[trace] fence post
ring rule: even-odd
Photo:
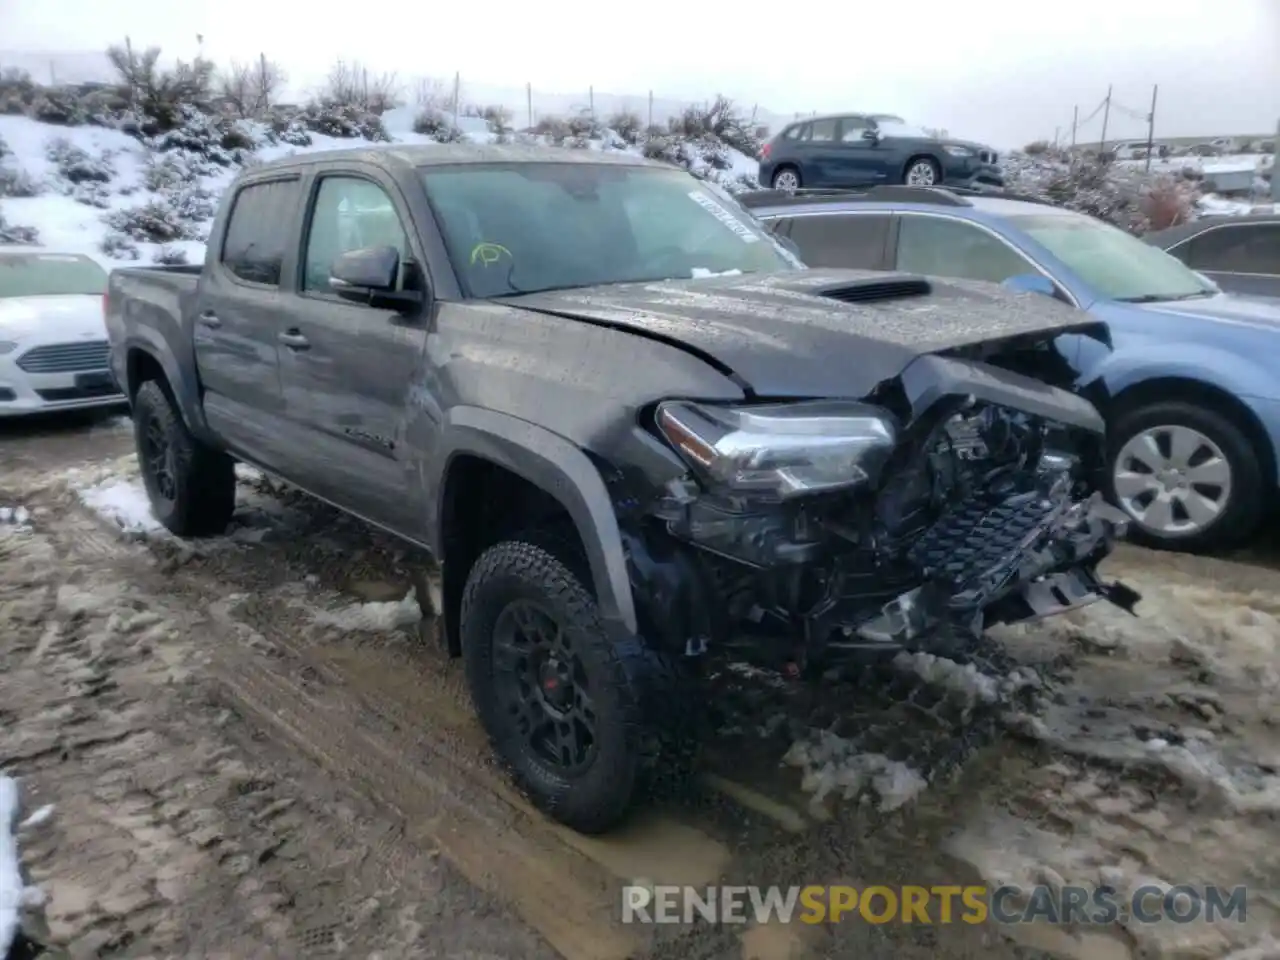
[[[1275,203],[1280,204],[1280,121],[1278,119],[1276,129],[1276,136],[1274,145],[1271,184],[1271,188],[1272,198]]]
[[[532,128],[534,124],[533,118],[532,95],[532,91],[531,82],[527,82],[526,89],[528,127]]]

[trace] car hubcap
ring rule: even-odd
[[[146,427],[143,448],[143,459],[155,485],[156,491],[164,500],[172,502],[176,495],[176,465],[172,447],[160,422],[154,418],[149,418]]]
[[[1218,445],[1197,430],[1181,425],[1152,427],[1135,435],[1122,447],[1114,466],[1114,484],[1119,505],[1145,530],[1161,536],[1188,536],[1202,531],[1217,521],[1227,507],[1232,490],[1232,472],[1229,462]]]
[[[908,185],[920,185],[924,186],[933,185],[935,181],[935,176],[932,164],[925,162],[918,162],[911,167],[908,172],[907,181]]]
[[[798,188],[798,180],[795,174],[790,171],[783,171],[778,173],[774,180],[774,184],[775,188],[788,191],[792,191]]]
[[[495,675],[503,712],[524,749],[541,761],[571,775],[586,769],[594,759],[596,744],[596,717],[583,663],[573,648],[571,638],[547,610],[531,600],[517,600],[508,605],[499,616],[494,631]]]

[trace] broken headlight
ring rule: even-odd
[[[786,498],[841,489],[875,480],[898,440],[896,423],[885,410],[854,401],[813,401],[729,407],[670,400],[658,406],[656,420],[659,431],[694,470],[708,480],[740,493],[753,493]]]

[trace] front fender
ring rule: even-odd
[[[474,407],[460,406],[451,408],[444,417],[438,453],[428,466],[428,489],[438,491],[434,522],[428,538],[432,551],[441,559],[445,479],[450,465],[459,454],[480,456],[526,479],[555,498],[568,511],[586,551],[601,616],[621,625],[634,635],[638,628],[620,531],[608,491],[595,465],[579,447],[551,431],[510,415]]]
[[[1186,343],[1162,344],[1147,340],[1140,349],[1116,351],[1108,354],[1103,348],[1096,351],[1088,344],[1083,344],[1080,366],[1083,371],[1080,382],[1087,388],[1102,385],[1111,397],[1137,384],[1154,379],[1174,378],[1192,380],[1215,387],[1235,397],[1265,397],[1275,389],[1274,376],[1259,364],[1244,358],[1240,354],[1201,344],[1194,345],[1194,357],[1188,356],[1189,349]]]

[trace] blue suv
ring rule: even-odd
[[[759,180],[775,189],[791,191],[800,188],[845,188],[883,184],[984,186],[1004,186],[997,152],[989,146],[961,140],[940,139],[893,116],[881,114],[846,114],[811,118],[788,125],[761,150]]]
[[[1076,386],[1101,408],[1108,421],[1109,455],[1106,483],[1111,499],[1131,516],[1133,537],[1152,546],[1195,551],[1237,543],[1256,530],[1275,500],[1280,439],[1280,301],[1228,294],[1169,254],[1101,221],[1030,198],[954,188],[887,186],[864,191],[760,192],[739,195],[739,201],[791,245],[810,266],[860,268],[999,283],[1051,297],[1085,311],[1110,325],[1114,349],[1075,334],[1059,338],[1058,348],[1081,374]]]

